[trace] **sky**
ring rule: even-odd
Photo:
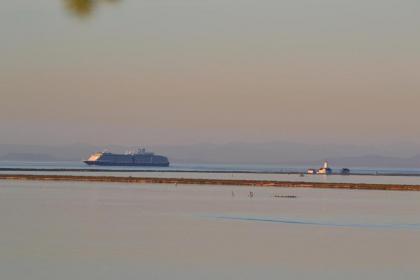
[[[420,16],[420,2],[416,0],[260,0],[143,0],[99,1],[89,14],[77,15],[69,9],[69,2],[64,0],[14,0],[3,3],[0,12],[0,143],[27,144],[67,144],[80,142],[101,145],[113,144],[126,145],[148,144],[169,145],[208,143],[294,141],[306,143],[324,143],[366,145],[402,145],[413,142],[420,149]]]

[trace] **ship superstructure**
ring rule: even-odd
[[[90,165],[113,166],[151,166],[166,167],[170,165],[168,158],[160,155],[156,155],[152,152],[148,152],[144,149],[140,149],[135,152],[128,152],[124,154],[118,154],[107,152],[100,152],[92,154],[84,163]]]

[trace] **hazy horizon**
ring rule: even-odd
[[[79,17],[67,9],[70,1],[57,0],[19,1],[5,2],[0,12],[0,32],[2,40],[0,47],[0,119],[1,143],[45,145],[64,145],[80,142],[96,145],[191,145],[204,142],[218,144],[237,142],[261,143],[282,141],[312,144],[332,143],[345,145],[386,146],[403,149],[406,142],[420,149],[420,131],[418,127],[420,96],[420,39],[418,35],[420,2],[414,1],[345,0],[297,1],[267,1],[259,2],[247,0],[203,1],[176,0],[168,1],[113,1],[86,8],[87,13]]]
[[[360,146],[328,144],[310,144],[287,142],[244,143],[236,142],[237,143],[219,144],[204,143],[189,145],[144,145],[148,150],[169,157],[172,164],[233,164],[290,166],[319,166],[324,160],[328,160],[336,169],[341,166],[352,167],[391,168],[420,168],[420,154],[416,146],[407,144],[403,147],[389,146]],[[65,161],[80,162],[94,152],[107,151],[122,153],[139,148],[139,146],[109,145],[94,145],[79,143],[68,145],[59,144],[55,145],[34,145],[0,144],[0,160],[8,165],[11,161],[30,162],[46,162]]]

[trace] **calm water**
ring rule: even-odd
[[[183,178],[224,179],[278,180],[281,181],[288,181],[354,183],[391,184],[420,185],[420,169],[378,169],[352,168],[352,172],[362,174],[358,175],[345,176],[337,175],[328,176],[308,175],[302,177],[298,174],[279,174],[279,172],[305,172],[308,167],[291,167],[271,165],[237,165],[215,164],[174,164],[168,168],[144,167],[108,167],[88,166],[80,162],[0,162],[0,168],[30,168],[41,169],[41,171],[0,171],[0,174],[24,174],[73,175],[96,176],[123,176]],[[68,170],[51,172],[47,169],[60,169],[60,168]],[[401,174],[405,176],[387,176],[387,174],[394,174],[396,173]],[[102,172],[92,172],[96,169],[107,170]],[[415,174],[419,174],[419,176],[412,176]],[[242,172],[252,172],[250,173],[240,173]]]
[[[26,182],[0,181],[0,275],[2,279],[247,279],[350,279],[417,279],[420,274],[420,193],[369,191],[255,188],[241,187],[106,184],[88,183]],[[273,198],[275,194],[296,195],[296,199]],[[256,193],[252,199],[248,197],[249,191]]]

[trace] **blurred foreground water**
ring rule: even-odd
[[[258,188],[210,186],[101,184],[93,183],[22,182],[0,181],[0,275],[2,279],[213,279],[328,279],[418,279],[420,256],[420,192],[406,192]],[[277,195],[296,195],[294,199],[274,197]]]

